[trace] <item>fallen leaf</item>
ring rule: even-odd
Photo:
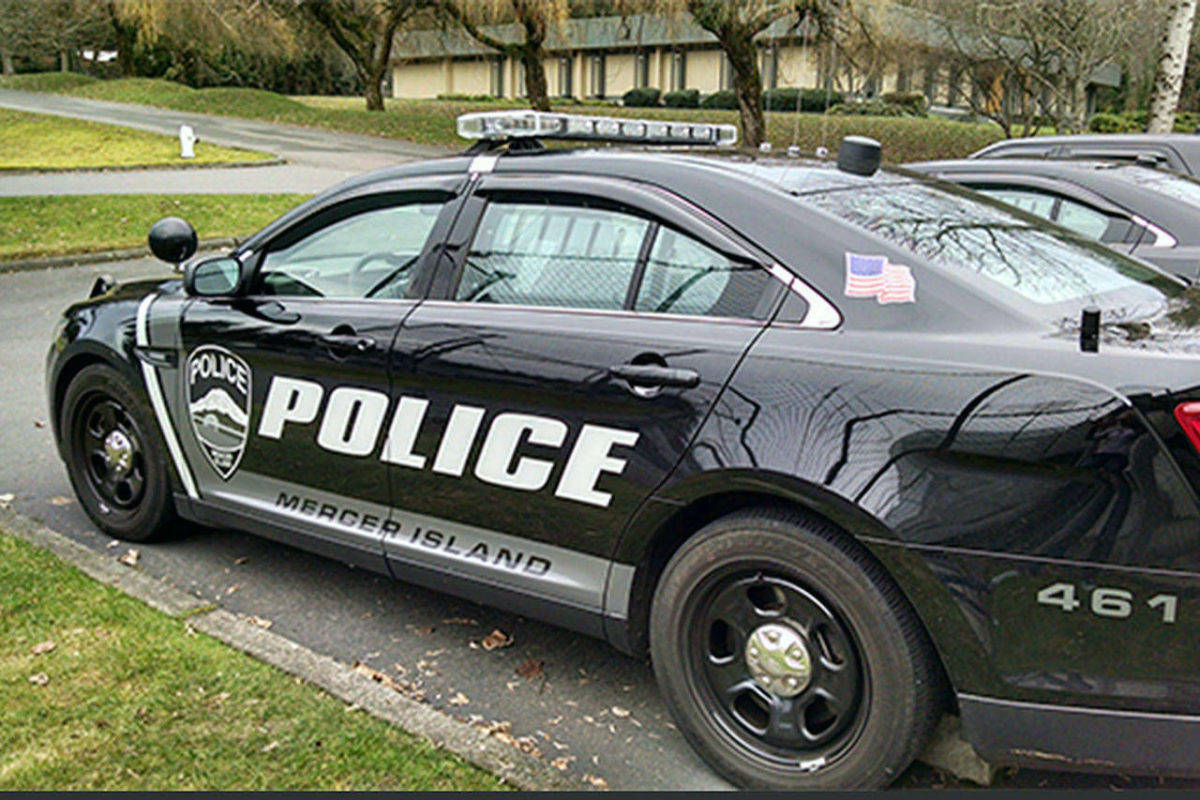
[[[468,704],[470,701],[465,695],[460,692],[458,692],[448,700],[449,704],[453,706],[462,706]]]
[[[116,560],[123,564],[132,567],[137,565],[140,555],[139,551],[135,548],[131,548]]]
[[[236,592],[240,589],[240,584],[232,584],[225,592],[226,595],[230,595]]]
[[[64,496],[56,496],[49,499],[49,504],[58,507],[70,505],[73,501],[69,498]]]
[[[240,565],[244,564],[248,561],[248,557],[239,557],[234,560],[234,565]]]
[[[38,686],[44,686],[48,684],[50,680],[49,676],[43,672],[42,672],[31,675],[28,679],[31,684]]]
[[[120,542],[117,540],[112,540],[105,546],[110,549],[120,546]]]
[[[559,757],[554,759],[550,763],[551,766],[561,771],[567,770],[570,760],[568,757]]]
[[[631,712],[627,709],[617,706],[612,706],[611,711],[615,717],[622,718],[626,718],[630,716]]]
[[[262,748],[261,747],[261,752],[265,753],[269,753],[275,749],[279,746],[279,742],[277,740],[273,740]]]
[[[584,775],[584,780],[593,786],[600,789],[607,789],[608,785],[606,780],[598,776],[593,775],[589,773]]]
[[[31,651],[33,655],[38,656],[56,649],[56,643],[52,641],[44,641],[34,645]]]
[[[44,422],[46,421],[39,420],[35,420],[33,425],[37,428],[44,428],[46,423]]]
[[[515,673],[526,680],[534,680],[544,678],[544,661],[536,659],[528,659],[516,668]]]
[[[246,621],[265,630],[271,628],[273,624],[271,620],[255,615],[246,617]]]
[[[507,647],[511,645],[513,641],[512,637],[498,629],[494,629],[492,632],[480,640],[480,645],[484,650],[490,651]]]
[[[428,635],[434,632],[434,627],[430,626],[421,626],[407,625],[408,628],[418,635]]]
[[[11,508],[11,504],[15,497],[13,493],[4,493],[0,495],[0,508],[7,509]]]

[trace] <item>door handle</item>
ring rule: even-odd
[[[694,388],[700,384],[700,374],[693,369],[674,368],[652,364],[624,364],[610,367],[609,372],[611,376],[622,379],[636,387],[669,387]]]
[[[373,338],[352,333],[335,332],[321,336],[321,341],[333,349],[344,351],[351,350],[362,353],[368,352],[374,349],[377,343]]]

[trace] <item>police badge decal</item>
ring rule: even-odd
[[[251,389],[251,372],[249,366],[242,358],[220,346],[204,345],[192,351],[186,362],[188,411],[193,431],[207,460],[222,480],[227,480],[236,470],[244,451],[248,436]]]

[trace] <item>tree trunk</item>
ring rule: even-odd
[[[1157,68],[1154,91],[1150,104],[1147,131],[1151,133],[1168,133],[1172,131],[1184,77],[1192,31],[1197,8],[1197,0],[1175,0],[1172,5],[1162,39],[1161,52]]]
[[[1068,88],[1068,106],[1066,110],[1065,123],[1068,133],[1082,133],[1086,127],[1087,105],[1087,90],[1088,76],[1078,76],[1070,80],[1070,84]]]
[[[3,50],[0,54],[0,65],[2,65],[2,74],[7,76],[15,74],[14,62],[11,53]]]
[[[544,67],[544,62],[539,48],[531,48],[527,47],[522,49],[520,59],[524,73],[526,94],[532,109],[540,111],[550,111],[547,79]]]
[[[70,60],[68,51],[62,49],[59,53],[60,72],[70,72]]]
[[[732,31],[730,36],[722,37],[721,45],[730,62],[739,108],[743,142],[748,147],[757,147],[768,139],[764,117],[762,84],[751,32]]]
[[[384,111],[384,102],[382,89],[383,79],[382,71],[372,71],[372,73],[364,78],[364,96],[366,104],[367,111]]]

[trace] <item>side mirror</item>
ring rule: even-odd
[[[237,259],[226,256],[219,256],[189,263],[184,270],[183,285],[186,293],[191,296],[210,297],[228,296],[234,293],[240,281],[242,265]]]
[[[198,243],[196,232],[192,226],[184,220],[176,217],[168,217],[160,220],[151,227],[148,237],[149,246],[154,255],[161,260],[176,266],[189,258],[196,252]]]

